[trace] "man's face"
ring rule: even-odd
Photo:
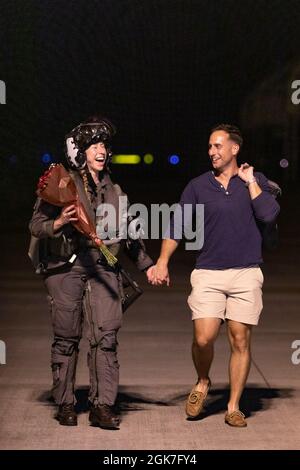
[[[239,145],[234,142],[230,140],[229,135],[227,132],[221,130],[213,132],[210,136],[208,147],[208,153],[212,163],[214,169],[221,171],[230,166],[236,162],[236,157],[238,153],[239,149]]]
[[[90,171],[98,172],[103,170],[105,165],[105,163],[107,156],[107,152],[104,143],[100,142],[99,143],[93,144],[86,150],[87,165]]]

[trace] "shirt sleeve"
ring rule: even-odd
[[[35,204],[34,209],[33,215],[29,224],[29,229],[32,235],[40,239],[45,238],[57,238],[61,236],[62,232],[61,230],[54,233],[53,224],[61,209],[58,207],[48,203],[39,198],[38,198]]]
[[[261,173],[255,173],[254,175],[256,178],[259,185],[263,192],[251,201],[251,203],[256,219],[265,223],[271,223],[275,221],[280,211],[280,207],[275,197],[272,193],[266,177]]]
[[[153,261],[147,253],[145,245],[141,237],[131,237],[128,230],[128,226],[135,218],[131,216],[128,217],[128,212],[130,205],[127,197],[127,210],[125,214],[121,217],[122,219],[126,217],[126,227],[127,237],[124,248],[125,253],[129,258],[136,266],[138,270],[142,271],[146,271],[150,267],[154,265]],[[118,185],[115,185],[117,191],[119,195],[127,196],[121,189]]]
[[[128,238],[125,245],[125,252],[128,256],[135,264],[137,268],[142,271],[146,270],[154,264],[152,259],[149,256],[146,251],[145,245],[141,237],[135,240]]]

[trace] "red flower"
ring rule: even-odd
[[[110,252],[101,239],[97,236],[95,224],[89,217],[84,207],[79,198],[75,184],[71,176],[61,164],[52,164],[46,172],[39,179],[37,191],[38,196],[49,203],[60,207],[64,207],[73,204],[75,205],[77,221],[72,223],[76,229],[85,235],[93,241],[96,247],[100,249],[110,266],[114,266],[117,262],[117,258]]]

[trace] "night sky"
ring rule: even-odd
[[[240,125],[241,110],[247,97],[268,75],[276,76],[291,63],[300,59],[300,0],[93,0],[0,0],[0,79],[6,82],[6,105],[0,105],[1,211],[19,204],[27,211],[32,202],[35,182],[45,167],[40,161],[40,156],[48,151],[56,161],[62,160],[64,135],[88,116],[96,112],[109,116],[119,129],[114,145],[115,152],[146,154],[152,152],[156,160],[150,168],[142,164],[137,167],[115,168],[113,174],[129,183],[137,179],[145,184],[160,179],[168,186],[173,180],[180,181],[179,188],[192,177],[208,169],[207,141],[210,128],[221,121]],[[176,168],[170,167],[167,157],[174,153],[180,155],[181,163]],[[270,176],[280,177],[280,170],[273,164]],[[275,146],[276,161],[280,159],[282,148]],[[254,140],[255,135],[245,130],[247,154],[247,136]],[[277,139],[270,131],[267,140]],[[259,168],[267,173],[268,168]]]

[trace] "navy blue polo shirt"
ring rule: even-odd
[[[280,210],[278,203],[270,192],[266,177],[261,173],[254,173],[258,183],[262,190],[260,195],[251,201],[249,190],[242,179],[237,175],[232,177],[226,190],[215,177],[213,172],[209,171],[191,180],[182,193],[180,204],[184,210],[184,204],[192,204],[194,212],[197,204],[204,204],[204,244],[198,252],[196,260],[196,269],[220,269],[248,267],[262,263],[262,238],[256,220],[269,223],[275,220]],[[173,235],[177,233],[179,228],[173,218],[171,222],[171,239],[178,239]]]

